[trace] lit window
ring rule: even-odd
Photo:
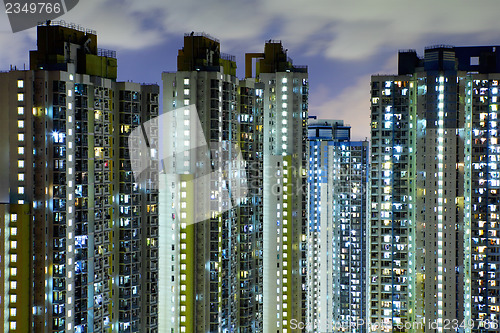
[[[185,78],[184,81],[184,85],[189,85],[189,78]]]
[[[24,81],[22,80],[18,80],[17,84],[18,88],[24,88]]]
[[[72,81],[74,80],[74,78],[73,74],[70,74],[69,76],[69,80]]]
[[[17,235],[17,228],[16,227],[12,227],[11,230],[11,235]]]
[[[17,295],[10,295],[10,302],[12,303],[16,303],[17,301]]]
[[[17,214],[11,214],[11,221],[16,222],[17,220]]]
[[[10,244],[11,249],[17,249],[17,241],[11,241]]]
[[[24,187],[18,187],[18,193],[20,194],[24,194]]]
[[[16,328],[16,323],[17,322],[14,321],[10,322],[10,328],[11,330],[15,330]]]
[[[24,121],[23,120],[19,120],[18,123],[18,128],[24,128]]]
[[[18,147],[18,154],[22,154],[20,155],[24,154],[24,147]]]
[[[24,168],[24,160],[19,160],[18,163],[18,167],[20,168]]]
[[[16,308],[11,308],[10,311],[10,316],[16,316],[17,310],[16,312]]]
[[[184,95],[189,95],[190,94],[190,90],[188,89],[184,89]]]
[[[189,99],[185,99],[184,102],[184,106],[189,106]]]
[[[13,276],[17,276],[17,268],[13,267],[15,268],[10,268],[10,275]]]
[[[18,101],[24,101],[24,94],[23,93],[19,93],[18,96]]]
[[[24,107],[18,107],[18,115],[24,115]]]
[[[20,133],[19,135],[18,133],[18,140],[22,142],[23,140],[24,142],[24,134]]]
[[[24,174],[22,173],[20,174],[18,174],[18,181],[24,181]]]
[[[11,254],[10,257],[10,261],[14,263],[17,262],[17,255],[15,254]],[[14,287],[13,289],[15,289]],[[12,289],[12,286],[11,287]]]

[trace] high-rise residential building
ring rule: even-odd
[[[128,133],[136,126],[158,114],[158,86],[116,82],[117,62],[115,52],[97,48],[97,36],[95,31],[62,22],[51,22],[38,26],[37,50],[30,53],[30,70],[13,70],[0,74],[0,110],[5,120],[1,125],[0,143],[5,157],[1,161],[2,201],[14,205],[29,205],[30,216],[26,225],[29,242],[22,251],[29,251],[29,272],[31,281],[25,301],[29,303],[28,320],[30,329],[37,332],[157,332],[157,289],[158,241],[157,192],[146,184],[133,182],[131,167],[127,145]]]
[[[308,307],[307,327],[309,332],[331,332],[335,331],[354,332],[364,332],[365,326],[361,323],[366,317],[366,231],[368,192],[368,171],[369,149],[368,141],[350,141],[350,126],[344,125],[343,121],[319,119],[311,117],[309,121],[308,133],[309,141],[309,173],[308,177],[309,193],[308,265]]]
[[[436,46],[425,49],[425,57],[419,58],[414,50],[399,52],[399,76],[372,76],[371,98],[372,120],[371,219],[369,229],[369,294],[367,308],[369,321],[383,325],[383,331],[451,331],[456,321],[463,331],[483,331],[488,329],[488,322],[498,320],[499,309],[497,265],[498,253],[498,225],[496,221],[497,192],[496,119],[498,84],[497,47],[460,47]]]
[[[238,161],[236,147],[243,139],[240,134],[239,98],[239,81],[236,76],[236,64],[233,56],[221,54],[219,41],[205,34],[185,35],[183,49],[179,50],[177,72],[163,74],[164,94],[164,111],[161,117],[168,117],[173,126],[168,147],[172,152],[163,154],[172,157],[163,161],[166,175],[161,175],[160,195],[162,204],[160,218],[161,257],[167,259],[160,267],[160,322],[162,332],[212,332],[233,331],[242,327],[241,332],[249,332],[260,329],[258,318],[250,318],[258,298],[252,297],[249,301],[241,299],[240,288],[253,288],[253,292],[261,292],[254,282],[258,279],[255,248],[250,245],[246,249],[241,243],[247,243],[244,233],[252,231],[252,221],[243,217],[248,214],[230,195],[236,195],[236,187],[231,186],[230,180],[236,172],[238,182],[246,172],[245,165]],[[245,265],[240,260],[248,261]]]
[[[263,53],[247,54],[247,78],[241,81],[236,76],[235,58],[221,53],[219,40],[204,34],[192,33],[185,36],[183,49],[179,50],[177,72],[163,73],[165,116],[173,122],[171,137],[162,141],[169,141],[172,152],[163,153],[168,157],[164,163],[165,174],[160,174],[160,205],[160,256],[168,259],[160,265],[160,330],[167,332],[255,332],[286,331],[291,317],[305,322],[305,273],[306,214],[307,100],[308,92],[307,71],[305,67],[293,66],[280,42],[267,42]],[[252,72],[252,61],[256,57],[256,76]],[[196,132],[202,132],[202,139]]]
[[[116,82],[114,86],[114,106],[112,126],[116,129],[112,138],[114,172],[113,181],[115,200],[113,221],[117,224],[113,242],[115,255],[114,270],[115,280],[113,285],[115,298],[114,315],[116,325],[112,328],[121,332],[158,332],[159,229],[158,159],[156,155],[151,156],[151,161],[137,161],[133,158],[146,152],[137,152],[138,147],[142,147],[140,138],[133,137],[132,130],[158,116],[159,110],[158,100],[159,94],[159,86],[152,84],[145,85],[129,82]],[[139,177],[134,177],[133,166],[145,162],[149,168]],[[159,128],[152,126],[148,140],[153,140],[158,137]]]
[[[264,297],[263,320],[264,332],[291,332],[295,327],[295,323],[305,323],[307,308],[307,248],[307,187],[308,149],[307,127],[308,115],[308,78],[307,67],[294,65],[280,42],[270,40],[265,45],[263,54],[246,54],[246,66],[247,75],[251,73],[248,67],[252,58],[256,58],[256,79],[263,84],[263,129],[264,133],[263,152],[263,203],[263,254],[263,289]]]

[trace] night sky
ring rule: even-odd
[[[236,56],[239,77],[244,78],[244,53],[249,52],[262,52],[265,40],[281,40],[296,65],[309,65],[310,97],[310,114],[330,119],[341,119],[352,125],[354,139],[369,138],[369,92],[370,74],[393,74],[397,73],[397,50],[414,48],[421,56],[425,46],[440,44],[460,46],[485,45],[500,45],[500,0],[398,0],[352,0],[348,1],[328,0],[183,0],[81,0],[74,10],[59,18],[97,31],[99,47],[118,51],[119,79],[161,84],[161,71],[175,71],[177,50],[182,47],[184,33],[203,31],[221,40],[221,51]],[[35,48],[36,29],[13,34],[2,6],[0,8],[0,70],[8,70],[11,63],[19,68],[28,63],[28,51]]]

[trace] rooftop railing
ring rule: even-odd
[[[215,41],[215,42],[220,43],[219,39],[216,38],[204,32],[193,32],[189,33],[185,33],[184,36],[185,37],[195,36],[199,37],[203,37],[208,38]]]
[[[398,52],[401,53],[417,53],[416,49],[399,49]]]
[[[65,22],[64,20],[55,21],[51,21],[49,20],[47,21],[38,23],[38,26],[58,26],[62,27],[76,30],[87,34],[91,34],[96,35],[97,33],[96,31],[91,29],[87,29],[82,26],[72,23]]]
[[[224,53],[220,53],[220,57],[221,59],[230,61],[234,62],[236,61],[236,57],[233,55],[228,54]]]
[[[111,58],[117,58],[116,51],[112,50],[110,50],[106,49],[98,48],[98,56],[106,57]]]
[[[455,47],[456,46],[451,45],[441,44],[436,44],[438,45],[433,45],[425,47],[425,50],[441,48],[451,49]]]

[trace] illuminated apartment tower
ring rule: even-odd
[[[127,83],[116,83],[117,60],[114,52],[98,49],[96,32],[62,22],[49,22],[38,27],[38,49],[30,54],[30,70],[14,70],[0,74],[0,109],[5,121],[0,126],[2,151],[9,155],[1,161],[2,178],[0,182],[11,191],[5,201],[11,204],[27,204],[31,207],[30,230],[30,272],[33,286],[26,301],[30,303],[29,322],[34,332],[106,332],[110,331],[131,332],[153,332],[157,331],[156,288],[156,276],[153,270],[158,261],[155,247],[157,243],[157,196],[142,184],[135,186],[131,185],[126,138],[127,131],[158,113],[158,87]]]
[[[350,141],[350,126],[344,125],[342,121],[314,119],[310,118],[308,127],[309,145],[309,214],[308,259],[308,327],[310,332],[331,332],[342,329],[347,332],[364,332],[364,325],[354,326],[365,318],[366,294],[366,236],[368,169],[368,141]]]
[[[497,192],[495,147],[496,83],[498,54],[495,47],[455,47],[438,46],[425,49],[425,58],[418,58],[415,51],[399,52],[399,76],[372,76],[372,163],[370,248],[368,317],[373,321],[385,321],[389,327],[398,323],[426,321],[425,331],[448,331],[444,324],[452,320],[474,320],[476,330],[481,318],[498,319],[498,277],[495,273],[498,247],[496,215]],[[406,330],[422,331],[423,327],[407,324]]]
[[[209,185],[198,179],[203,163],[194,163],[188,151],[177,153],[165,162],[175,175],[160,175],[160,201],[167,204],[160,206],[160,256],[168,259],[160,266],[160,329],[165,332],[259,332],[278,331],[287,326],[287,318],[305,319],[305,292],[306,190],[306,179],[307,73],[304,67],[292,66],[279,42],[268,42],[264,53],[247,54],[247,78],[241,81],[236,78],[234,58],[220,53],[220,43],[215,39],[203,34],[185,35],[184,48],[179,51],[177,72],[163,74],[165,115],[173,117],[172,143],[175,151],[183,151],[193,139],[193,125],[190,119],[191,105],[195,106],[210,152],[212,177]],[[196,212],[209,212],[206,220],[195,220]],[[257,58],[257,76],[252,76],[252,58]],[[233,160],[222,174],[215,168]],[[205,198],[199,195],[208,187],[211,194]],[[239,185],[247,185],[245,194],[239,189]],[[232,179],[233,185],[228,187],[228,177]],[[238,159],[238,149],[245,163]],[[224,194],[229,189],[230,196]]]
[[[242,156],[246,163],[248,187],[247,200],[240,202],[240,216],[238,229],[240,233],[238,264],[240,268],[244,273],[240,273],[238,294],[240,305],[240,332],[263,332],[263,224],[263,149],[264,135],[263,131],[264,107],[264,88],[262,83],[256,82],[250,78],[240,81],[239,89],[239,99],[240,145]]]
[[[185,36],[183,49],[179,50],[177,72],[163,74],[164,92],[164,116],[172,117],[175,124],[170,133],[176,154],[162,163],[174,174],[161,175],[160,200],[166,204],[161,206],[160,249],[162,258],[166,258],[160,269],[160,327],[162,332],[262,332],[262,251],[262,213],[261,172],[262,156],[261,150],[262,122],[262,89],[255,89],[255,83],[250,81],[241,85],[236,76],[236,65],[234,57],[220,53],[219,41],[205,34],[193,33]],[[197,149],[209,149],[208,160],[198,159],[201,155],[187,149],[194,142],[206,141],[206,146]],[[247,184],[251,192],[240,197],[237,187],[229,179],[244,183],[251,177],[256,178],[254,184]],[[200,120],[202,133],[197,133],[196,118]],[[248,163],[238,159],[238,147]],[[191,113],[196,111],[194,122]],[[205,163],[209,170],[203,171]]]
[[[116,172],[113,176],[113,184],[117,194],[114,205],[115,213],[114,219],[119,226],[119,233],[115,233],[113,240],[114,248],[119,251],[119,255],[114,255],[120,259],[115,261],[114,265],[115,278],[114,289],[115,300],[119,305],[114,307],[114,318],[117,318],[119,332],[157,332],[158,328],[159,230],[158,173],[158,162],[156,156],[152,156],[153,160],[149,162],[148,174],[145,178],[139,180],[134,178],[131,163],[135,162],[131,157],[131,149],[137,149],[129,146],[129,138],[131,130],[158,116],[158,105],[159,87],[155,85],[145,85],[129,82],[119,82],[115,84],[114,99],[114,125],[113,148],[114,162]],[[152,127],[150,131],[150,140],[157,138],[159,129]]]
[[[464,225],[465,241],[464,281],[465,301],[464,308],[466,320],[474,320],[478,325],[468,332],[484,332],[499,331],[500,311],[500,276],[499,272],[500,258],[500,158],[499,130],[498,126],[500,97],[500,75],[499,46],[494,47],[470,48],[474,51],[467,55],[471,59],[472,70],[480,73],[467,75],[464,80],[465,92],[464,96],[465,110],[465,202],[465,221]]]
[[[263,150],[263,203],[263,291],[264,295],[263,318],[264,332],[291,332],[292,319],[303,325],[306,321],[307,265],[306,261],[307,227],[307,185],[308,151],[307,129],[308,113],[308,80],[307,67],[293,65],[280,41],[269,41],[265,43],[264,53],[254,53],[246,54],[246,77],[252,77],[252,59],[256,58],[256,80],[263,84],[264,121],[263,126],[264,137]]]

